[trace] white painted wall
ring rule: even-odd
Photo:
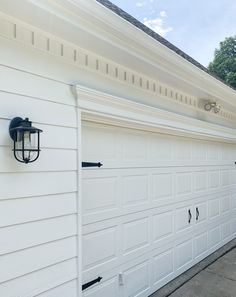
[[[73,44],[57,38],[49,33],[41,31],[7,15],[1,14],[0,19],[0,186],[0,297],[79,297],[81,284],[79,271],[81,266],[80,231],[80,208],[78,165],[80,161],[80,113],[77,113],[76,101],[71,91],[71,85],[78,84],[126,98],[128,102],[144,103],[150,106],[170,110],[207,121],[223,125],[211,127],[206,132],[206,125],[195,126],[208,134],[210,130],[219,141],[220,137],[234,141],[234,130],[225,127],[235,127],[235,111],[228,108],[221,115],[208,114],[197,106],[197,91],[188,93],[193,87],[179,90],[149,76],[131,68],[120,60],[119,64],[97,54],[94,46],[93,51],[81,48],[84,44]],[[16,116],[29,117],[35,125],[42,129],[42,152],[37,162],[27,165],[16,163],[11,150],[12,144],[8,134],[9,121]],[[190,124],[179,120],[178,127],[194,127],[194,121],[189,119]],[[132,120],[137,122],[136,111],[131,108],[129,115]],[[164,122],[166,118],[161,119],[154,114],[143,118],[146,123],[149,116]],[[90,99],[84,93],[84,98],[79,98],[81,105],[83,100],[87,103]],[[92,102],[90,113],[100,106]],[[4,8],[8,6],[8,1],[2,1]],[[108,113],[112,111],[112,106],[106,106]],[[149,62],[142,61],[142,65],[147,66]],[[231,103],[233,95],[229,91]],[[154,70],[156,65],[152,64]]]
[[[77,122],[75,101],[70,91],[69,85],[48,76],[47,69],[51,67],[44,61],[39,53],[33,55],[23,47],[18,52],[14,44],[6,44],[7,40],[0,39],[1,54],[6,51],[8,59],[0,58],[0,190],[0,297],[28,297],[77,296],[77,279],[78,271],[77,256],[78,252],[77,235]],[[12,151],[12,142],[8,134],[9,121],[16,116],[29,117],[37,127],[42,128],[41,141],[42,151],[37,162],[27,165],[17,162],[14,158]],[[38,76],[38,65],[45,68],[45,76]],[[26,72],[28,64],[31,68],[31,72]],[[21,57],[25,55],[27,59]],[[14,63],[15,59],[19,63]]]

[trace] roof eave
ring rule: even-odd
[[[125,67],[136,70],[133,61],[128,59],[124,62],[120,60],[127,55],[134,57],[137,61],[141,61],[143,74],[148,76],[148,68],[151,67],[162,72],[180,82],[190,86],[201,93],[217,98],[236,108],[236,91],[234,90],[192,63],[159,41],[155,39],[139,28],[126,20],[113,11],[102,4],[95,0],[57,0],[56,2],[48,0],[35,0],[31,2],[23,0],[19,3],[12,0],[2,0],[1,7],[7,12],[31,24],[58,36],[79,46],[83,46],[88,50],[95,51],[99,54],[120,64],[124,63]],[[116,51],[106,50],[109,46],[118,50]],[[94,39],[97,43],[96,50],[94,47]],[[119,57],[114,55],[119,51]],[[36,13],[29,13],[29,10]],[[15,5],[10,5],[12,1]],[[80,37],[78,32],[82,32]],[[26,11],[25,7],[30,8]],[[81,44],[82,39],[85,43]],[[33,15],[39,18],[32,17]]]

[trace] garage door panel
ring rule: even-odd
[[[191,263],[193,259],[193,247],[192,238],[181,243],[176,246],[176,267],[177,271],[179,270],[183,271],[188,268],[186,268],[187,265],[187,267],[192,264]]]
[[[232,192],[231,197],[231,207],[232,209],[236,209],[236,192]]]
[[[173,209],[165,207],[166,208],[148,210],[112,219],[85,225],[83,229],[83,247],[85,258],[83,268],[87,276],[88,272],[93,273],[96,271],[104,272],[107,268],[111,269],[115,268],[118,264],[124,263],[132,260],[145,253],[150,252],[156,248],[173,241],[175,235],[174,230]]]
[[[118,181],[116,176],[111,176],[99,176],[91,178],[84,178],[82,184],[82,194],[84,198],[82,206],[83,208],[83,214],[87,214],[91,213],[96,214],[100,212],[108,211],[112,211],[119,208],[118,199]]]
[[[118,263],[120,264],[129,261],[146,252],[150,251],[151,247],[151,216],[149,215],[150,211],[145,211],[137,213],[130,214],[123,217],[119,217],[83,226],[83,254],[86,256],[83,267],[85,273],[90,272],[92,273],[97,270],[104,272],[107,268],[112,269],[116,267]]]
[[[229,195],[224,195],[220,200],[220,209],[221,215],[224,215],[229,213],[230,209],[230,195],[228,194]]]
[[[153,233],[153,242],[155,242],[157,243],[165,239],[174,235],[174,212],[172,211],[168,211],[163,213],[154,214],[152,220],[153,218],[153,229],[152,227]]]
[[[83,208],[83,224],[93,223],[93,222],[118,216],[136,212],[147,209],[151,209],[155,207],[160,207],[163,205],[170,204],[174,199],[173,182],[174,184],[174,175],[167,170],[151,168],[153,169],[135,169],[129,169],[121,170],[109,169],[105,170],[101,169],[91,170],[83,170],[82,190],[83,200],[82,206]]]
[[[173,174],[171,173],[158,173],[152,175],[152,195],[153,199],[157,201],[165,199],[173,199]]]
[[[206,161],[207,159],[207,150],[208,146],[207,142],[203,141],[193,140],[192,143],[192,159],[196,161]]]
[[[220,151],[221,149],[220,144],[216,143],[208,143],[207,148],[207,160],[215,160],[213,161],[219,160],[220,156]]]
[[[209,188],[212,189],[218,188],[220,184],[220,171],[218,170],[211,170],[211,172],[210,170],[208,174],[209,178],[208,178],[209,180]]]
[[[175,227],[176,233],[182,232],[192,227],[193,213],[193,209],[191,204],[186,204],[188,205],[185,205],[176,209],[175,216]]]
[[[226,222],[221,225],[221,237],[224,242],[226,241],[226,243],[231,235],[231,222],[229,221]]]
[[[179,196],[190,194],[192,191],[192,172],[190,171],[188,172],[178,172],[176,175],[176,195]]]
[[[122,180],[124,195],[124,206],[133,206],[141,204],[149,203],[149,197],[150,199],[149,190],[149,179],[148,175],[131,175],[127,176],[122,176]]]
[[[221,150],[220,153],[222,160],[232,160],[233,158],[233,149],[232,145],[224,143],[226,144],[223,144],[222,142],[221,146]]]
[[[196,225],[196,229],[197,229],[204,224],[207,223],[208,217],[208,208],[207,201],[202,201],[202,197],[201,200],[195,203],[193,211],[194,213],[194,218]]]
[[[140,263],[130,267],[128,269],[124,271],[124,296],[127,297],[138,297],[147,296],[147,291],[149,290],[150,286],[150,278],[149,265],[149,261],[145,261],[145,262]]]
[[[174,146],[173,155],[173,159],[177,161],[181,161],[181,162],[185,160],[185,161],[188,160],[190,161],[192,156],[192,143],[190,139],[173,138],[172,143],[173,148]]]
[[[99,160],[106,160],[111,161],[118,160],[119,156],[118,155],[118,148],[117,143],[118,145],[117,135],[114,131],[114,127],[110,127],[105,125],[98,124],[86,123],[83,127],[81,140],[83,145],[82,149],[83,161],[92,161],[96,162]],[[96,149],[94,146],[94,141],[96,141]]]
[[[87,122],[82,130],[82,151],[83,161],[92,162],[100,162],[104,165],[100,168],[83,168],[82,172],[83,246],[83,278],[86,282],[94,279],[99,276],[103,277],[102,281],[84,292],[82,296],[91,297],[146,297],[213,251],[231,239],[236,232],[236,221],[233,216],[233,212],[236,208],[236,185],[234,191],[232,186],[236,181],[236,170],[232,168],[234,161],[234,146],[220,143],[197,140],[180,137]],[[191,221],[189,222],[189,210],[191,214]]]
[[[166,162],[172,160],[172,151],[173,145],[171,140],[169,136],[163,135],[160,134],[159,137],[155,137],[157,136],[153,133],[150,133],[148,141],[149,141],[148,152],[148,159],[154,161],[152,162],[164,160]]]
[[[109,296],[116,297],[120,297],[119,289],[117,281],[117,277],[116,276],[108,280],[102,282],[101,284],[95,285],[95,287],[86,290],[83,294],[84,297],[102,297]]]
[[[83,171],[82,189],[83,201],[82,205],[83,209],[83,224],[86,224],[127,214],[137,212],[144,209],[148,209],[152,207],[151,203],[150,184],[150,177],[149,170],[133,169],[117,170],[119,169],[108,169],[106,170],[100,169]]]
[[[119,163],[121,167],[126,165],[138,167],[146,165],[150,166],[159,166],[206,165],[226,164],[231,165],[234,159],[232,153],[226,154],[227,158],[223,159],[221,152],[221,144],[183,138],[173,136],[128,129],[99,124],[85,123],[83,128],[82,135],[83,150],[82,150],[84,161],[98,161],[98,158],[104,165],[110,165],[119,167]],[[96,150],[94,147],[94,140],[96,140]]]
[[[234,169],[232,169],[231,172],[231,184],[234,185],[236,184],[236,170]],[[233,159],[236,159],[236,155],[235,158]]]
[[[142,161],[146,160],[147,162],[148,154],[148,150],[147,152],[148,144],[147,137],[148,139],[148,137],[146,133],[140,131],[136,131],[130,130],[127,129],[127,131],[123,130],[123,134],[119,135],[121,139],[123,148],[123,156],[124,160],[129,160],[127,161],[134,160]]]
[[[205,191],[207,188],[207,172],[205,171],[198,171],[194,173],[194,188],[195,192]]]
[[[117,226],[113,226],[103,230],[99,230],[83,235],[83,270],[93,269],[97,266],[104,266],[107,264],[111,265],[111,262],[117,261],[118,253],[118,230]]]
[[[170,250],[165,251],[154,256],[152,260],[153,278],[153,285],[156,286],[162,282],[166,279],[171,277],[173,275],[174,271],[174,250],[172,249],[168,249]]]
[[[129,254],[133,252],[135,252],[135,250],[140,249],[150,244],[149,218],[147,217],[145,218],[137,219],[127,222],[123,224],[123,253],[124,255]]]
[[[226,186],[230,185],[230,170],[228,169],[226,170],[221,170],[221,184],[222,186]]]
[[[210,220],[218,218],[220,214],[220,199],[218,198],[214,199],[209,200],[208,205],[209,214],[209,218]]]
[[[232,235],[234,235],[235,237],[236,231],[236,218],[233,218],[231,222],[231,229]]]
[[[208,238],[207,231],[203,231],[202,233],[198,234],[194,237],[194,255],[196,259],[200,257],[206,253],[208,248]]]
[[[220,243],[221,241],[221,233],[220,226],[218,226],[213,228],[208,231],[208,237],[209,241],[208,245],[210,249],[216,248]]]

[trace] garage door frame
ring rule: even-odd
[[[81,284],[82,268],[82,248],[81,244],[82,240],[82,215],[81,206],[82,202],[81,189],[81,164],[82,160],[81,151],[81,142],[82,120],[86,121],[112,125],[139,130],[163,133],[178,136],[182,136],[196,139],[218,141],[228,143],[235,143],[236,141],[235,131],[233,129],[194,119],[185,116],[162,110],[138,103],[102,92],[94,90],[79,85],[75,85],[74,90],[76,95],[77,105],[78,137],[77,136],[78,150],[78,234],[78,259],[79,281]],[[82,291],[78,292],[78,296],[82,296]]]

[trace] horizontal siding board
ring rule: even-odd
[[[74,192],[76,191],[76,172],[36,172],[32,173],[4,173],[0,174],[1,185],[0,190],[0,199],[6,199],[26,197],[44,195],[45,195]]]
[[[71,150],[49,149],[42,149],[39,159],[31,164],[26,164],[18,162],[15,159],[11,147],[0,147],[0,172],[4,173],[9,172],[25,172],[48,171],[69,171],[76,170],[77,166],[76,160],[77,156],[76,150]]]
[[[0,200],[0,227],[8,226],[18,224],[39,220],[76,213],[76,193],[70,193],[66,194],[59,194],[55,195],[34,197],[18,199]]]
[[[54,80],[29,73],[19,70],[0,65],[0,90],[23,95],[61,103],[71,105],[75,105],[75,100],[71,91],[71,87],[68,85]]]
[[[9,125],[10,121],[9,120],[1,119],[0,120],[0,129],[1,133],[0,138],[0,145],[12,145],[12,142],[9,135]],[[2,109],[1,106],[0,104],[0,109]]]
[[[40,128],[43,130],[43,134],[41,134],[41,144],[42,148],[54,148],[73,149],[77,149],[77,141],[76,143],[77,137],[77,130],[74,128],[67,127],[53,126],[48,125],[40,124]]]
[[[68,237],[76,236],[76,215],[70,215],[41,221],[32,222],[25,224],[21,224],[3,228],[0,228],[0,256],[5,254],[10,253],[23,249],[53,241]]]
[[[17,94],[13,94],[0,91],[1,100],[2,102],[0,110],[0,118],[7,119],[11,119],[17,116],[23,117],[29,117],[32,122],[36,123],[40,123],[54,125],[70,127],[76,127],[76,108],[73,106],[69,106],[52,102],[46,101],[41,100],[29,97],[21,96]],[[3,103],[4,108],[1,107]]]
[[[66,282],[68,282],[76,278],[76,271],[77,266],[76,259],[71,259],[61,263],[39,270],[12,280],[1,284],[0,287],[0,296],[5,297],[32,297],[54,288]],[[67,295],[63,295],[59,297],[70,297]]]
[[[49,75],[51,67],[56,67],[61,73],[65,71],[57,61],[50,58],[46,63],[42,60],[42,56],[37,54],[37,59],[21,46],[21,52],[17,51],[18,45],[1,37],[0,68],[0,165],[0,296],[7,297],[15,297],[52,296],[56,295],[76,297],[77,275],[77,215],[77,121],[76,101],[71,91],[71,86],[69,80],[65,83]],[[40,158],[34,163],[27,165],[18,163],[14,158],[12,151],[13,144],[8,132],[10,120],[17,116],[29,118],[35,126],[43,130],[41,137],[41,149]],[[14,24],[4,24],[10,31],[13,27],[13,35],[16,31],[16,38],[23,38],[31,42],[38,40],[29,29],[21,31],[15,30]]]
[[[77,148],[76,139],[76,128],[65,127],[59,126],[54,126],[40,123],[36,125],[39,127],[43,130],[40,141],[41,143],[41,148],[54,148],[71,149],[75,149]],[[2,119],[0,119],[0,129],[1,133],[0,138],[0,146],[7,146],[12,147],[13,143],[9,135],[9,128],[10,120]]]
[[[50,290],[41,294],[37,295],[37,297],[62,297],[66,296],[71,297],[77,297],[77,281],[75,280],[69,282],[57,287]]]
[[[72,237],[34,247],[28,249],[5,255],[0,256],[0,283],[3,282],[8,281],[14,278],[19,277],[22,275],[27,274],[32,272],[54,264],[67,260],[76,256],[76,237]]]

